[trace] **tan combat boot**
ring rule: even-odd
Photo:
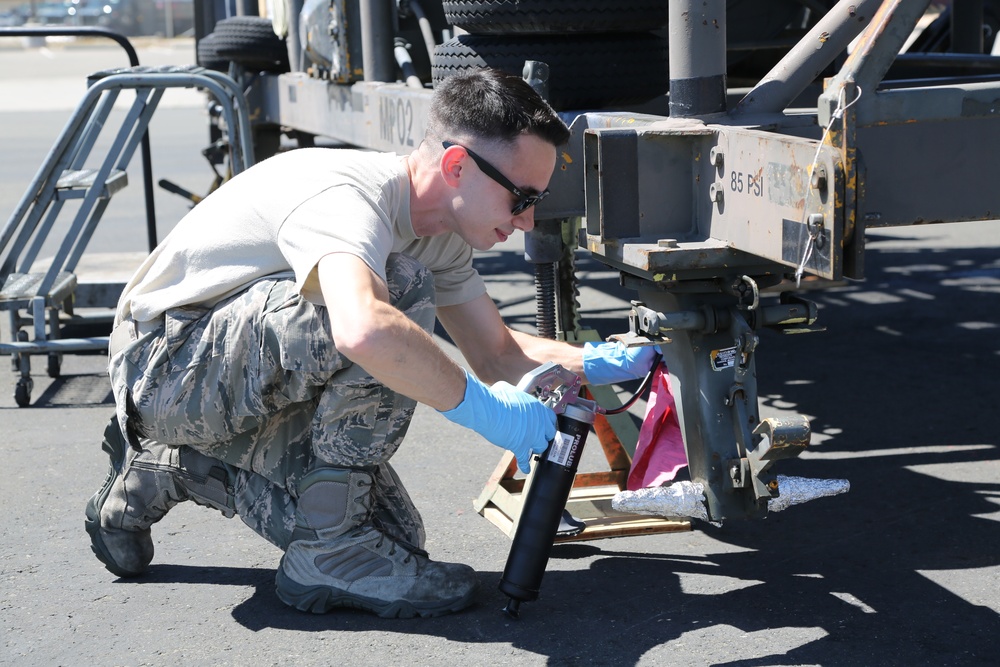
[[[336,607],[358,608],[389,618],[433,617],[459,610],[471,604],[478,584],[475,571],[466,565],[434,562],[421,550],[394,539],[385,532],[373,512],[372,475],[363,470],[342,468],[320,468],[309,473],[301,482],[296,513],[296,527],[293,539],[281,561],[276,578],[277,594],[283,602],[300,610],[322,613]]]
[[[137,576],[146,570],[153,557],[154,548],[149,527],[164,517],[171,508],[180,502],[188,500],[219,510],[229,518],[235,515],[232,474],[221,462],[207,457],[188,447],[176,448],[145,440],[141,453],[129,448],[114,418],[105,431],[102,447],[110,458],[110,468],[104,483],[87,504],[85,527],[91,538],[92,550],[109,571],[121,577]]]

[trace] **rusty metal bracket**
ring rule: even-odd
[[[797,457],[809,445],[811,438],[811,427],[807,418],[801,415],[795,415],[784,417],[772,417],[763,419],[752,434],[761,439],[750,457],[757,462],[757,469],[763,471],[770,467],[777,460]]]
[[[730,481],[735,488],[751,487],[758,501],[765,501],[777,496],[779,491],[776,478],[768,473],[775,461],[799,456],[807,447],[811,438],[811,429],[808,419],[801,415],[794,415],[789,417],[763,419],[753,432],[753,437],[759,441],[754,448],[747,450],[745,456],[728,461]]]

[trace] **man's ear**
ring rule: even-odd
[[[442,155],[440,162],[440,168],[442,176],[447,184],[451,187],[457,187],[460,181],[465,157],[468,155],[465,149],[460,146],[449,146]]]

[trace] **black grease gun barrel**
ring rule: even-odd
[[[565,406],[563,412],[557,416],[557,434],[536,465],[521,511],[504,571],[498,588],[511,599],[504,611],[517,618],[520,602],[536,600],[561,518],[569,496],[588,434],[598,409],[595,402],[577,397],[574,402]]]

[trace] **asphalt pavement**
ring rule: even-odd
[[[1000,436],[996,430],[1000,345],[1000,225],[994,222],[903,228],[869,234],[866,280],[807,295],[818,302],[826,332],[790,337],[763,331],[756,358],[763,414],[805,413],[812,421],[814,446],[799,459],[780,463],[782,474],[851,480],[851,490],[751,522],[695,523],[692,531],[556,545],[538,601],[525,604],[517,622],[500,613],[506,599],[496,588],[511,542],[471,506],[501,456],[499,450],[428,409],[419,408],[407,440],[394,462],[425,518],[431,557],[471,564],[482,581],[474,608],[437,620],[385,620],[350,610],[315,616],[288,609],[274,596],[274,572],[281,554],[239,522],[186,502],[153,527],[156,555],[148,575],[127,580],[110,575],[92,555],[83,525],[85,504],[104,479],[108,461],[100,449],[101,433],[114,408],[101,354],[67,355],[55,381],[36,360],[32,406],[18,409],[12,396],[16,376],[3,361],[0,394],[0,664],[9,665],[718,665],[746,667],[768,665],[1000,665]],[[124,63],[116,46],[55,42],[36,49],[0,41],[0,219],[5,220],[81,94],[86,73]],[[158,111],[151,130],[155,177],[167,177],[195,191],[207,187],[212,174],[199,153],[207,141],[207,121],[200,97],[181,95]],[[526,331],[533,327],[533,284],[516,238],[476,259],[507,322]],[[604,336],[625,330],[629,294],[618,287],[618,276],[582,253],[578,263],[583,321]],[[146,245],[138,174],[110,207],[91,246],[96,252],[142,251]],[[143,64],[184,64],[194,59],[191,40],[141,44]],[[183,199],[160,190],[157,200],[161,235],[188,209]],[[602,463],[590,450],[584,468],[598,470]]]

